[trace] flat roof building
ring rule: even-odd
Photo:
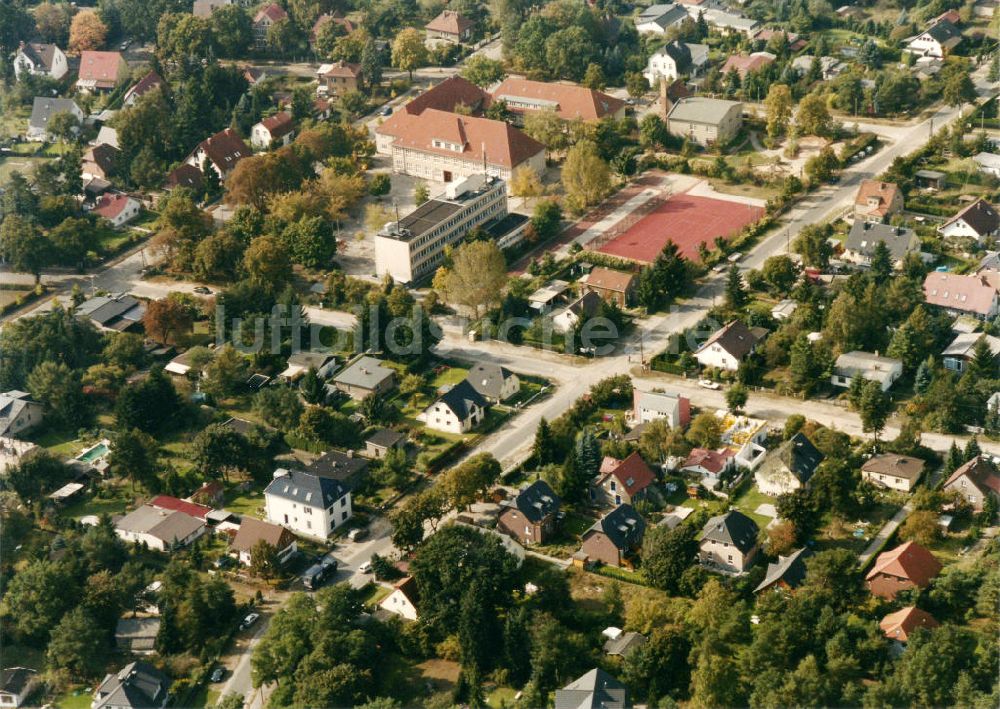
[[[445,247],[460,242],[473,228],[507,217],[506,185],[502,180],[482,175],[474,175],[448,186],[444,196],[429,200],[398,221],[390,222],[375,236],[376,271],[379,277],[389,275],[398,282],[409,283],[431,274],[443,261]]]

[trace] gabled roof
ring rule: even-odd
[[[569,684],[555,693],[555,709],[626,709],[629,705],[627,688],[622,683],[600,668],[595,668]]]
[[[127,103],[132,98],[137,99],[163,84],[163,80],[155,70],[149,72],[138,82],[127,91],[122,100]]]
[[[444,10],[426,25],[425,29],[442,33],[456,35],[460,35],[464,33],[475,24],[472,20],[457,12],[452,10]]]
[[[893,263],[903,260],[908,253],[919,251],[920,241],[913,230],[903,227],[871,222],[856,218],[844,243],[845,250],[858,252],[867,257],[872,257],[878,242],[885,243],[890,253]]]
[[[602,92],[573,84],[536,81],[518,78],[509,77],[492,91],[493,100],[504,100],[512,112],[536,110],[554,110],[561,119],[568,120],[581,119],[585,121],[594,121],[613,115],[625,106],[625,102]]]
[[[945,483],[945,487],[949,486],[964,476],[969,480],[985,495],[988,491],[1000,496],[1000,475],[993,464],[985,457],[980,455],[967,462],[954,471]]]
[[[962,220],[981,237],[989,235],[1000,229],[1000,215],[995,208],[984,199],[980,198],[960,211],[940,227],[941,230],[958,221]]]
[[[159,495],[150,500],[149,505],[161,509],[182,512],[196,518],[204,520],[208,513],[212,511],[211,507],[191,502],[167,495]]]
[[[781,581],[793,589],[798,587],[804,581],[807,571],[805,561],[813,552],[809,548],[804,547],[786,556],[779,556],[778,563],[769,563],[765,578],[755,589],[755,593],[766,589]]]
[[[604,645],[604,650],[607,655],[624,657],[640,647],[647,642],[647,638],[639,632],[632,631],[622,633],[616,637],[608,639]]]
[[[756,523],[750,518],[738,510],[731,510],[725,514],[713,517],[706,524],[703,530],[702,540],[707,540],[732,545],[743,553],[747,553],[756,546],[759,529]]]
[[[269,132],[273,139],[279,138],[291,132],[294,128],[294,122],[291,113],[287,111],[280,111],[272,115],[261,120],[260,124]]]
[[[110,220],[114,219],[122,213],[130,203],[136,201],[124,194],[117,193],[115,194],[105,194],[99,199],[92,213],[103,218]]]
[[[6,692],[15,695],[20,695],[28,685],[37,675],[37,671],[33,669],[22,667],[12,667],[3,669],[0,673],[0,692]]]
[[[560,498],[544,480],[539,479],[519,492],[512,504],[530,521],[534,523],[541,523],[548,515],[558,513],[561,503]]]
[[[82,113],[79,108],[72,99],[39,97],[35,97],[33,101],[32,111],[29,120],[29,126],[36,128],[42,129],[46,128],[49,119],[53,116],[60,113],[71,113],[78,116]]]
[[[377,129],[377,132],[395,135],[394,128],[408,116],[416,116],[429,109],[452,112],[459,105],[468,106],[474,113],[487,107],[491,100],[490,95],[479,87],[460,76],[456,75],[446,79],[413,99],[406,104]]]
[[[602,267],[595,267],[590,273],[580,280],[590,286],[599,289],[623,293],[627,292],[632,285],[635,279],[635,275],[631,273],[616,270]]]
[[[914,606],[911,606],[886,615],[880,622],[880,628],[887,638],[905,643],[913,632],[918,628],[925,628],[929,629],[938,627],[938,623],[931,614]]]
[[[261,541],[265,541],[279,551],[287,547],[294,539],[294,535],[288,530],[281,526],[247,516],[243,516],[238,530],[229,547],[236,551],[251,551],[255,544]]]
[[[468,379],[464,379],[439,396],[437,403],[446,405],[456,416],[460,421],[469,417],[475,408],[486,408],[489,404],[469,382]]]
[[[595,523],[583,537],[587,536],[592,532],[602,532],[619,551],[626,551],[641,544],[646,526],[645,520],[631,504],[621,504]]]
[[[604,458],[601,465],[602,481],[609,475],[614,476],[619,483],[629,495],[634,495],[645,489],[655,481],[655,474],[649,467],[638,452],[633,452],[626,458],[620,461],[609,456]]]
[[[928,35],[943,47],[949,49],[960,43],[962,38],[960,30],[953,24],[946,19],[939,19],[924,32],[923,35]]]
[[[118,709],[144,709],[161,706],[171,683],[170,679],[148,662],[139,661],[128,664],[117,673],[106,675],[96,691],[92,709],[103,709],[108,706]]]
[[[713,345],[718,345],[729,354],[735,358],[740,360],[751,352],[758,339],[745,324],[738,320],[733,320],[715,333],[697,350],[696,354],[706,350]]]
[[[686,44],[677,40],[674,40],[659,50],[658,54],[667,55],[675,62],[678,73],[686,73],[692,62],[692,57],[691,52]]]
[[[599,294],[590,290],[569,304],[565,309],[580,317],[587,317],[595,315],[601,308],[603,301]]]
[[[419,600],[419,591],[415,578],[408,576],[394,584],[394,589],[398,591],[417,609]]]
[[[362,73],[362,69],[361,65],[357,63],[345,62],[343,60],[321,66],[320,76],[325,77],[339,77],[352,78],[356,79],[360,77]]]
[[[693,448],[683,463],[682,468],[693,468],[698,467],[706,470],[713,474],[717,475],[723,472],[729,464],[732,458],[732,454],[728,448],[720,451],[715,451],[703,448]]]
[[[824,458],[823,454],[819,451],[805,435],[800,432],[780,446],[775,457],[779,459],[790,472],[803,483],[807,482],[813,475]]]
[[[984,339],[993,354],[1000,357],[1000,338],[978,332],[959,332],[955,338],[941,354],[946,357],[971,358],[974,353],[974,349],[977,343],[980,339]]]
[[[874,456],[862,465],[861,470],[869,473],[887,475],[897,478],[912,481],[919,479],[923,472],[926,462],[918,458],[893,454],[882,454]]]
[[[732,71],[736,71],[742,79],[750,72],[758,71],[762,69],[775,61],[775,56],[767,52],[755,52],[748,55],[738,54],[729,56],[722,68],[721,73],[725,75]]]
[[[100,326],[115,329],[122,329],[142,319],[145,313],[145,304],[129,294],[114,295],[93,297],[82,303],[77,307],[76,312],[78,316],[87,317]]]
[[[379,447],[389,448],[398,444],[406,439],[406,435],[401,432],[386,428],[379,428],[366,438],[366,442]]]
[[[328,507],[348,493],[348,489],[341,483],[335,479],[303,471],[279,469],[275,472],[276,476],[266,488],[264,493],[313,507]]]
[[[871,570],[866,574],[866,579],[870,580],[881,574],[908,580],[920,587],[925,587],[940,571],[942,567],[940,563],[927,549],[912,541],[908,541],[892,550],[880,554]]]
[[[79,77],[80,81],[95,81],[99,85],[113,86],[121,78],[120,70],[124,64],[124,60],[120,52],[110,51],[82,51],[80,56]]]
[[[43,43],[24,43],[19,49],[32,63],[33,65],[42,67],[46,72],[51,72],[54,60],[55,52],[59,49],[55,44]]]
[[[110,144],[103,143],[87,149],[82,158],[83,163],[91,162],[97,166],[106,173],[110,172],[114,169],[116,157],[122,152]]]
[[[990,314],[997,295],[997,289],[985,275],[963,275],[933,271],[926,276],[924,283],[925,301],[929,304],[951,309],[986,315]]]
[[[166,185],[171,188],[180,187],[185,187],[197,190],[203,185],[203,175],[200,170],[196,167],[187,163],[183,163],[173,170],[167,175]]]
[[[425,110],[417,116],[408,116],[392,127],[396,138],[394,145],[449,157],[460,156],[462,160],[480,164],[485,161],[505,168],[512,169],[545,150],[543,145],[507,122],[471,116],[466,116],[431,108]],[[440,141],[458,146],[458,150],[443,146]]]
[[[252,151],[238,134],[231,128],[227,128],[200,142],[195,152],[199,149],[204,151],[210,161],[223,171],[230,171],[239,160],[252,155]]]
[[[635,23],[637,25],[652,23],[658,25],[661,29],[666,29],[688,18],[688,14],[686,10],[679,5],[670,3],[671,4],[658,4],[650,6],[642,11],[636,18]]]
[[[20,415],[25,408],[32,404],[40,406],[38,402],[33,401],[28,393],[14,390],[0,394],[0,435],[6,435],[7,431]]]
[[[479,362],[470,369],[466,379],[475,390],[484,397],[500,399],[504,384],[514,375],[507,369],[499,364],[488,362]]]
[[[255,24],[259,23],[266,18],[275,23],[288,18],[287,12],[280,6],[274,3],[271,3],[261,8],[254,17],[253,22]]]
[[[159,508],[149,505],[143,505],[123,517],[116,523],[116,527],[123,531],[138,534],[146,534],[167,544],[171,544],[186,539],[205,525],[204,521],[183,512]]]
[[[875,213],[885,216],[890,206],[897,196],[901,194],[896,184],[877,180],[864,180],[860,185],[856,194],[855,205],[865,208],[867,213]],[[868,204],[870,199],[878,199],[877,207],[870,208]]]

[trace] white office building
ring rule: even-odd
[[[409,283],[433,273],[443,260],[445,247],[457,244],[475,227],[501,220],[507,216],[507,193],[505,183],[500,179],[477,174],[449,185],[443,196],[429,200],[398,221],[390,222],[375,236],[376,272],[380,278],[390,274],[396,282]]]

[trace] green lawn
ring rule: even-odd
[[[5,184],[14,172],[19,172],[24,176],[30,175],[39,163],[44,162],[44,158],[40,158],[25,156],[12,156],[8,157],[0,158],[0,185]]]
[[[89,709],[93,698],[92,694],[86,689],[78,689],[62,695],[55,700],[54,705],[58,709]]]
[[[460,367],[450,366],[435,376],[430,385],[436,389],[445,386],[453,386],[465,379],[468,374],[468,370]]]
[[[772,518],[762,515],[755,514],[755,510],[762,504],[775,504],[777,500],[760,492],[755,485],[751,485],[733,501],[733,505],[738,509],[749,516],[763,529],[772,521]]]
[[[498,687],[490,693],[486,700],[487,704],[495,709],[498,709],[502,706],[513,706],[515,695],[518,693],[514,689],[506,687]]]
[[[104,498],[92,497],[66,506],[63,510],[63,515],[77,519],[85,516],[106,514],[113,515],[124,513],[132,497],[116,496],[111,498]]]
[[[392,592],[389,588],[372,583],[372,587],[362,601],[363,605],[367,606],[374,607]]]
[[[252,516],[256,516],[263,511],[264,501],[263,493],[259,492],[255,493],[254,492],[241,494],[234,491],[227,493],[224,508],[236,514],[244,514]]]

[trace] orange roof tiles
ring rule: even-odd
[[[533,110],[544,110],[545,105],[552,105],[559,117],[565,120],[581,119],[585,121],[599,120],[608,116],[612,116],[626,106],[624,101],[599,91],[571,84],[536,81],[511,77],[504,80],[492,93],[494,100],[506,100],[509,108],[512,112],[525,112],[533,109],[518,107],[516,99],[526,99],[530,102],[538,102],[538,108]]]
[[[870,580],[881,574],[908,580],[920,587],[925,587],[940,571],[942,567],[940,563],[928,550],[914,542],[909,541],[889,551],[880,554],[871,570],[867,574],[866,579]]]

